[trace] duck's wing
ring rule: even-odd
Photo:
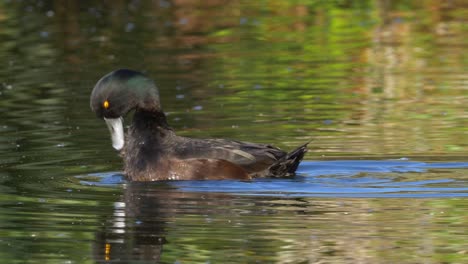
[[[226,160],[243,168],[249,173],[257,173],[265,170],[287,155],[287,153],[276,147],[266,144],[260,144],[222,139],[207,139],[203,140],[193,139],[181,141],[176,148],[176,155],[181,158],[201,158]]]

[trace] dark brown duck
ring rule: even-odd
[[[153,81],[140,72],[124,69],[120,69],[107,74],[98,81],[92,92],[90,101],[91,109],[96,113],[97,117],[104,119],[111,133],[113,147],[119,151],[124,159],[125,173],[128,179],[136,181],[177,180],[250,179],[254,177],[280,177],[293,175],[307,150],[307,143],[288,153],[270,145],[259,144],[223,139],[195,139],[177,136],[168,123],[161,107],[157,88]],[[132,123],[125,138],[122,121],[123,117],[131,110],[135,110]]]

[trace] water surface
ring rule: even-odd
[[[92,1],[9,0],[0,2],[0,194],[0,263],[155,263],[299,263],[468,263],[468,192],[467,109],[468,101],[466,4],[462,1],[195,1]],[[230,181],[135,183],[126,182],[121,174],[122,162],[112,149],[106,126],[89,110],[89,95],[96,81],[107,72],[123,67],[133,68],[144,72],[156,80],[169,122],[180,135],[195,137],[220,137],[274,144],[286,150],[311,140],[310,149],[296,176],[284,179],[258,179],[246,182]]]

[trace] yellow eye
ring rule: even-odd
[[[106,109],[110,108],[109,107],[109,103],[106,99],[103,103],[103,107]]]

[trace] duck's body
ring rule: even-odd
[[[253,178],[270,176],[279,177],[293,175],[307,150],[306,144],[288,153],[270,145],[259,144],[222,139],[195,139],[177,136],[167,123],[166,118],[159,104],[159,97],[154,83],[141,73],[128,70],[117,70],[103,77],[96,85],[91,96],[91,107],[99,117],[103,117],[108,124],[112,135],[113,145],[116,149],[120,150],[124,160],[126,177],[131,180],[138,181],[178,180],[237,179],[245,180]],[[128,111],[135,108],[135,113],[125,141],[123,137],[123,130],[120,117],[125,115]]]

